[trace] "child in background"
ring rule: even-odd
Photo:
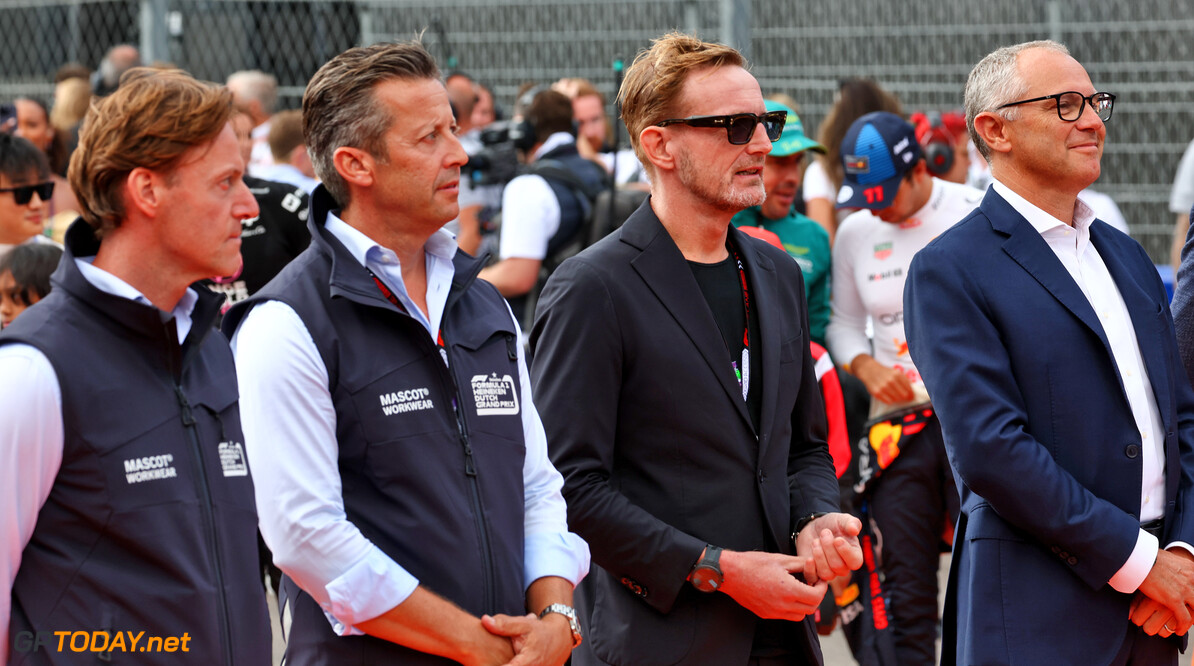
[[[23,244],[13,248],[6,254],[0,258],[0,328],[9,326],[16,317],[27,308],[38,302],[50,292],[50,276],[57,266],[63,253],[62,249],[54,245],[42,244]]]

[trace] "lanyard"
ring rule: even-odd
[[[384,297],[406,315],[410,316],[407,309],[390,289],[366,266],[365,268]],[[437,332],[437,337],[436,344],[447,365],[447,360],[445,346],[442,335],[442,326],[441,330]]]
[[[743,263],[740,256],[727,237],[726,244],[727,249],[734,258],[737,266],[744,305],[744,324],[743,347],[740,368],[736,361],[731,360],[731,364],[740,387],[742,391],[743,399],[747,399],[750,381],[749,328],[749,319],[750,307],[749,290]]]

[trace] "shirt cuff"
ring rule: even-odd
[[[1143,530],[1139,530],[1137,542],[1127,561],[1109,581],[1109,585],[1116,590],[1126,594],[1135,592],[1146,578],[1156,560],[1159,542],[1156,537]]]
[[[1188,543],[1180,541],[1173,541],[1166,546],[1166,550],[1173,549],[1171,548],[1178,547],[1184,549],[1192,555],[1194,555],[1194,546]]]
[[[367,555],[326,586],[329,602],[321,605],[335,633],[342,636],[364,634],[353,625],[378,617],[405,601],[414,591],[419,583],[417,579],[374,545]]]
[[[526,535],[524,543],[524,590],[534,581],[547,576],[558,576],[571,582],[574,587],[585,577],[590,567],[590,553],[588,545],[584,540],[574,533],[543,533]]]

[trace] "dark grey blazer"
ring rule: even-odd
[[[718,328],[685,259],[652,210],[649,198],[619,230],[557,268],[542,292],[532,332],[534,397],[546,428],[552,460],[564,477],[570,528],[589,541],[595,566],[578,591],[578,603],[589,637],[574,656],[575,664],[746,664],[755,632],[756,617],[722,593],[701,594],[685,581],[706,543],[736,550],[793,551],[790,535],[797,520],[813,512],[837,510],[837,487],[825,440],[825,414],[810,355],[807,313],[800,267],[780,249],[728,229],[746,267],[752,308],[758,308],[760,332],[752,332],[752,352],[762,354],[762,377],[751,380],[763,390],[760,430],[754,430]],[[820,652],[810,620],[794,625],[806,663],[821,663]]]

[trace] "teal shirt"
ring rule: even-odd
[[[810,333],[813,341],[825,346],[825,331],[830,315],[830,296],[831,250],[827,231],[814,220],[793,210],[786,217],[776,220],[767,219],[761,213],[759,207],[755,206],[742,211],[731,220],[735,227],[748,226],[760,227],[777,235],[786,251],[795,260],[802,270],[809,313]]]

